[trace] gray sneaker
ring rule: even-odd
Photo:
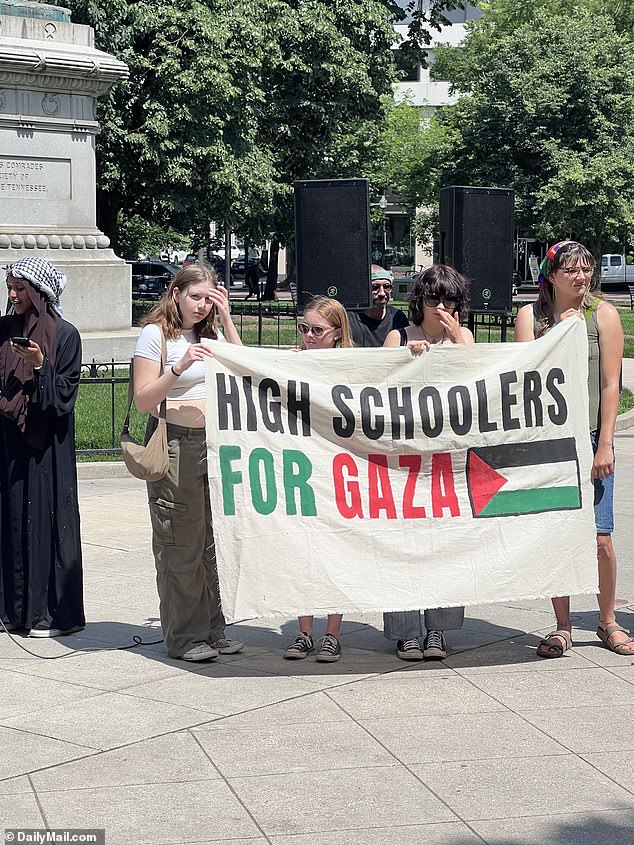
[[[234,654],[239,652],[244,648],[244,644],[240,641],[236,641],[222,638],[210,644],[212,648],[216,650],[221,654]]]
[[[401,660],[416,661],[420,661],[424,659],[424,655],[417,638],[411,638],[406,640],[397,642],[397,655]]]
[[[447,658],[447,653],[445,639],[441,630],[429,630],[424,640],[423,647],[423,654],[425,659],[433,659],[440,660]]]
[[[342,649],[340,641],[335,636],[327,633],[321,640],[321,647],[316,657],[317,662],[337,662],[341,657],[342,653]]]
[[[284,651],[283,656],[286,659],[304,659],[308,654],[314,650],[314,644],[312,636],[304,633],[299,633],[291,645]]]
[[[195,646],[194,646],[182,655],[179,658],[186,661],[195,662],[209,660],[218,657],[219,652],[216,649],[205,643],[201,643]]]

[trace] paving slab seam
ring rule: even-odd
[[[631,679],[622,676],[618,674],[617,670],[621,668],[621,666],[615,666],[606,666],[604,667],[609,673],[623,681],[631,685],[634,685],[634,677]],[[634,661],[629,664],[629,666],[634,666]]]
[[[634,799],[634,789],[630,789],[629,786],[625,786],[621,783],[620,783],[597,766],[591,760],[587,760],[582,754],[588,754],[592,752],[585,751],[578,754],[579,759],[590,766],[597,772],[605,778],[612,781],[612,783],[629,793]],[[630,807],[630,808],[634,813],[634,807]]]
[[[86,541],[82,540],[82,548],[84,547],[94,549],[105,549],[130,553],[143,551],[147,551],[148,547],[145,543],[141,546],[136,546],[132,548],[128,546],[122,547],[115,545]]]
[[[119,788],[124,789],[130,787],[142,787],[150,785],[147,781],[128,781],[123,784],[111,784],[106,788]],[[182,780],[151,780],[151,786],[164,786],[178,784],[183,784]],[[57,794],[68,790],[66,789],[55,789],[48,787],[34,787],[39,793],[46,794]],[[203,784],[208,782],[213,783],[218,782],[222,777],[216,778],[202,778],[186,781],[187,784]],[[73,785],[71,788],[73,792],[92,791],[101,788],[93,784],[89,786]],[[76,762],[71,760],[56,764],[48,768],[48,770],[60,767],[66,765],[66,762]],[[42,769],[34,770],[33,774],[40,773]],[[109,751],[103,751],[98,754],[107,754]]]
[[[97,746],[93,746],[77,741],[72,741],[60,740],[56,737],[29,729],[22,728],[18,726],[4,724],[0,723],[0,726],[6,730],[10,730],[21,734],[49,739],[73,745],[79,748],[86,749],[88,752],[101,753],[101,749]],[[76,759],[82,759],[86,756],[95,756],[90,753],[86,755],[81,755]],[[25,775],[36,769],[22,773]],[[7,778],[0,778],[1,782]]]
[[[417,773],[412,770],[411,766],[399,758],[399,757],[393,750],[388,748],[379,738],[375,736],[339,702],[327,696],[349,718],[401,766],[418,781],[460,822],[466,826],[483,842],[485,841],[468,823],[456,810],[452,807],[430,786],[422,780]]]
[[[27,775],[27,779],[31,787],[33,794],[33,796],[42,819],[44,829],[49,827],[46,815],[43,807],[41,803],[36,789],[30,776]]]
[[[219,777],[235,798],[268,844],[272,845],[271,839],[267,835],[262,827],[249,808],[245,804],[235,790],[232,785],[215,763],[199,740],[195,733],[188,729],[187,731],[198,746],[204,755],[209,761],[215,771],[218,773]]]
[[[185,727],[180,727],[139,738],[132,741],[105,748],[101,748],[94,746],[86,746],[73,742],[75,744],[95,752],[95,754],[84,755],[59,763],[32,769],[17,776],[26,776],[58,767],[67,763],[101,755],[135,746],[144,742],[169,736],[209,725],[216,725],[226,719],[265,709],[284,702],[315,695],[323,690],[317,689],[303,693],[253,708],[233,713],[216,715],[208,712],[208,716],[217,716]],[[24,733],[49,739],[59,739],[40,732],[4,724],[0,720],[0,726]],[[12,779],[17,775],[11,775],[5,778],[0,778],[0,783]],[[149,699],[143,699],[136,697],[140,701],[149,701]],[[197,745],[201,744],[196,739]]]
[[[597,810],[575,810],[575,811],[532,813],[524,813],[520,815],[509,815],[501,816],[472,818],[471,821],[475,823],[482,822],[489,823],[498,821],[502,822],[512,820],[548,818],[572,816],[587,817],[589,812],[597,812]],[[616,813],[624,814],[632,813],[634,816],[634,807],[628,807],[606,808],[600,808],[600,813]],[[555,841],[547,845],[559,845]],[[469,826],[469,822],[462,822],[466,825]]]

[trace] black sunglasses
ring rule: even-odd
[[[459,303],[457,299],[449,297],[442,296],[424,295],[422,298],[424,304],[431,308],[437,307],[442,302],[445,307],[449,310],[455,310],[458,306]]]

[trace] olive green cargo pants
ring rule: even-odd
[[[177,658],[196,645],[214,642],[224,637],[225,621],[221,606],[208,485],[205,430],[168,424],[169,472],[162,480],[147,484],[153,536],[152,542],[156,568],[161,622],[164,639],[170,656]],[[151,419],[146,438],[151,434],[153,426]]]

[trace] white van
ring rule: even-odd
[[[602,289],[607,290],[619,288],[623,288],[626,284],[634,284],[634,264],[626,264],[626,255],[620,254],[603,254],[601,262],[601,276],[600,280]]]

